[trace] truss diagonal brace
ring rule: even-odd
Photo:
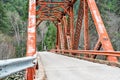
[[[88,4],[91,12],[92,14],[93,19],[98,33],[100,41],[102,44],[103,49],[106,51],[114,51],[113,47],[112,46],[111,42],[109,38],[106,30],[101,17],[99,11],[95,2],[95,0],[88,0]],[[115,61],[117,62],[117,58],[113,56],[109,56],[106,58],[110,61],[116,62]]]

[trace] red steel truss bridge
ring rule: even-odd
[[[26,80],[120,80],[120,64],[118,60],[120,56],[120,52],[118,51],[114,51],[114,50],[109,37],[106,30],[105,26],[101,17],[95,1],[96,0],[78,0],[80,1],[74,0],[29,0],[29,10],[28,25],[27,29],[28,29],[26,56],[28,57],[19,58],[15,59],[3,60],[0,61],[0,78],[6,77],[7,76],[11,74],[22,70],[26,70]],[[43,52],[36,52],[36,31],[41,22],[48,20],[54,23],[57,30],[56,44],[56,48],[49,51]],[[89,34],[89,23],[88,25],[89,18],[88,13],[91,13],[93,21],[95,25],[98,36],[98,39],[93,49],[90,49],[90,41],[91,43]],[[84,49],[79,51],[78,47],[80,42],[81,29],[83,29],[84,33]],[[76,20],[75,22],[74,13],[74,6],[76,2],[79,2],[78,15]],[[97,55],[98,57],[100,55],[105,56],[105,59],[103,60],[96,59]],[[83,26],[84,28],[81,27]]]

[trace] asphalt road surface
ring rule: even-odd
[[[95,63],[91,62],[78,59],[65,56],[52,53],[48,52],[39,52],[40,60],[41,60],[40,62],[42,63],[45,70],[45,72],[47,80],[120,80],[120,68],[108,66],[107,65]]]

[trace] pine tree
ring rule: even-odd
[[[0,31],[4,33],[7,33],[9,29],[8,26],[8,21],[5,9],[4,8],[3,3],[4,2],[0,1]]]

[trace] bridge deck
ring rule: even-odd
[[[86,61],[73,58],[69,57],[56,54],[55,54],[48,52],[41,52],[39,53],[40,59],[42,61],[40,61],[43,65],[45,72],[47,80],[120,80],[120,68],[108,66],[103,64],[99,64]]]

